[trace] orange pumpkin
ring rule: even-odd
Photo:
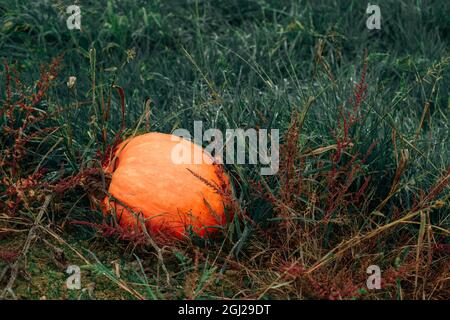
[[[105,208],[108,212],[115,211],[121,225],[133,227],[139,225],[137,216],[142,215],[145,221],[146,228],[153,234],[172,235],[180,239],[187,234],[188,228],[201,237],[216,231],[227,223],[225,208],[230,199],[230,186],[228,178],[224,173],[221,165],[214,163],[214,159],[199,146],[189,141],[173,135],[158,133],[148,133],[125,140],[116,149],[114,159],[105,171],[112,173],[112,178],[109,188],[109,192],[117,201],[112,200],[108,197],[104,198]],[[186,164],[178,164],[175,158],[182,154],[185,160],[194,159],[195,152],[203,156],[206,161],[199,164],[190,161]]]

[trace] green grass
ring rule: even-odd
[[[2,130],[0,134],[0,182],[0,252],[20,252],[47,194],[53,197],[38,227],[38,237],[17,264],[31,279],[19,275],[11,288],[17,298],[147,298],[151,299],[278,298],[352,298],[365,287],[366,267],[378,263],[391,283],[379,291],[367,291],[357,298],[395,299],[448,298],[448,259],[440,248],[449,245],[448,185],[430,199],[426,194],[448,175],[449,161],[450,3],[443,1],[379,1],[382,17],[381,30],[367,30],[365,1],[292,1],[276,0],[176,1],[144,1],[118,0],[81,2],[82,30],[67,30],[65,9],[72,1],[15,1],[0,3],[0,55],[11,68],[15,68],[25,87],[13,86],[13,99],[21,92],[36,93],[36,82],[40,77],[40,66],[63,54],[58,75],[37,107],[49,117],[31,126],[25,134],[40,133],[25,145],[18,172],[13,174],[7,160],[17,143]],[[98,164],[97,151],[104,152],[121,128],[122,115],[119,91],[111,85],[124,89],[126,103],[124,136],[145,132],[145,100],[152,99],[149,130],[169,133],[178,128],[192,129],[195,120],[202,120],[205,127],[278,129],[284,134],[280,175],[262,180],[256,166],[227,165],[244,219],[231,225],[224,240],[198,243],[194,240],[163,248],[159,257],[152,246],[136,247],[131,243],[103,237],[89,228],[71,225],[71,220],[100,221],[101,213],[91,208],[92,183],[85,182],[59,194],[44,186],[35,186],[36,195],[26,195],[14,215],[7,206],[8,188],[40,168],[47,170],[38,181],[54,185]],[[331,151],[301,158],[305,154],[337,143],[333,131],[342,136],[340,109],[352,110],[348,100],[366,62],[367,97],[360,109],[361,120],[349,130],[353,146],[337,164],[330,160]],[[368,176],[371,180],[360,202],[343,202],[327,216],[327,200],[333,192],[326,178],[335,165],[342,171],[337,188],[341,190],[346,181],[351,183],[342,200],[357,193]],[[83,265],[83,287],[95,282],[94,295],[66,290],[64,268],[69,263]],[[7,286],[13,263],[0,261],[0,289]],[[5,66],[0,67],[0,105],[2,109],[7,99]],[[46,242],[52,243],[67,256],[58,268]],[[357,152],[359,168],[351,179],[344,167]],[[102,118],[108,99],[112,99],[110,119]],[[2,129],[11,125],[2,111],[0,121]],[[70,75],[77,78],[74,88],[68,88],[66,84]],[[375,140],[376,144],[364,163],[360,161]],[[111,270],[118,263],[121,277]],[[286,163],[290,158],[295,163],[291,168]],[[98,184],[96,196],[103,197]],[[300,114],[301,125],[293,120]],[[302,191],[294,195],[290,188]],[[287,178],[290,171],[297,178]]]

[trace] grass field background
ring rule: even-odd
[[[449,299],[449,171],[450,1],[378,1],[382,15],[381,30],[366,29],[366,1],[205,0],[133,1],[129,0],[75,1],[81,8],[81,30],[69,30],[66,25],[68,1],[1,1],[0,6],[0,125],[0,297],[26,299],[270,299]],[[276,176],[261,177],[257,165],[227,165],[238,204],[234,209],[237,217],[218,240],[202,241],[194,238],[170,245],[135,238],[119,228],[104,225],[98,203],[104,196],[106,176],[99,171],[101,158],[117,138],[150,131],[169,133],[178,128],[192,129],[194,121],[201,120],[205,128],[251,128],[280,129],[281,137],[280,170]],[[82,272],[82,290],[66,289],[67,265],[80,265]],[[382,290],[369,290],[366,285],[367,266],[378,265],[382,271]],[[77,77],[74,86],[68,86],[69,77]]]

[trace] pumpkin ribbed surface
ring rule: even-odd
[[[202,237],[206,234],[217,231],[217,226],[222,226],[226,224],[225,207],[230,189],[228,177],[223,173],[221,165],[213,163],[212,157],[199,146],[181,138],[169,134],[155,133],[147,133],[124,141],[117,148],[115,152],[115,159],[107,169],[113,175],[108,192],[119,201],[109,200],[107,196],[104,201],[108,212],[114,208],[121,225],[135,227],[137,223],[136,213],[141,214],[145,220],[146,228],[153,233],[169,234],[181,238],[189,227],[198,235]],[[210,161],[197,164],[190,161],[186,164],[177,164],[173,157],[181,154],[193,160],[195,151],[202,155]]]

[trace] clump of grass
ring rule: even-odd
[[[429,190],[420,192],[418,201],[410,207],[397,208],[398,213],[390,219],[378,219],[386,216],[379,211],[387,201],[395,201],[392,189],[385,200],[374,196],[374,188],[371,184],[371,175],[364,169],[364,165],[375,146],[374,141],[361,157],[356,147],[358,142],[352,134],[357,126],[364,126],[364,108],[367,86],[365,82],[367,65],[365,60],[361,73],[360,81],[355,86],[352,97],[348,99],[350,112],[344,106],[340,107],[337,129],[333,134],[335,144],[303,153],[298,144],[301,131],[301,117],[295,112],[285,136],[280,157],[282,161],[279,172],[272,183],[275,189],[266,182],[256,184],[256,196],[270,203],[273,211],[272,226],[266,230],[258,230],[246,256],[238,265],[261,290],[244,298],[281,297],[288,298],[353,299],[383,297],[396,298],[400,287],[402,298],[417,298],[418,291],[431,292],[438,297],[445,297],[449,291],[442,286],[448,274],[442,255],[434,251],[436,239],[426,217],[443,206],[442,200],[433,200],[448,187],[449,174],[445,171]],[[365,286],[366,268],[376,263],[385,271],[380,292],[369,292]],[[428,231],[428,244],[424,244],[424,234],[420,233],[417,241],[417,230],[405,230],[401,227],[405,223],[420,223],[422,232]],[[311,174],[305,173],[306,163],[313,163],[316,169]],[[404,172],[401,166],[394,177],[394,186]],[[428,259],[423,259],[418,255],[427,247]],[[418,285],[419,274],[430,279]],[[438,282],[442,290],[438,292],[434,289]],[[416,247],[416,256],[409,248]],[[398,256],[406,250],[406,255]],[[390,252],[384,251],[387,245]]]

